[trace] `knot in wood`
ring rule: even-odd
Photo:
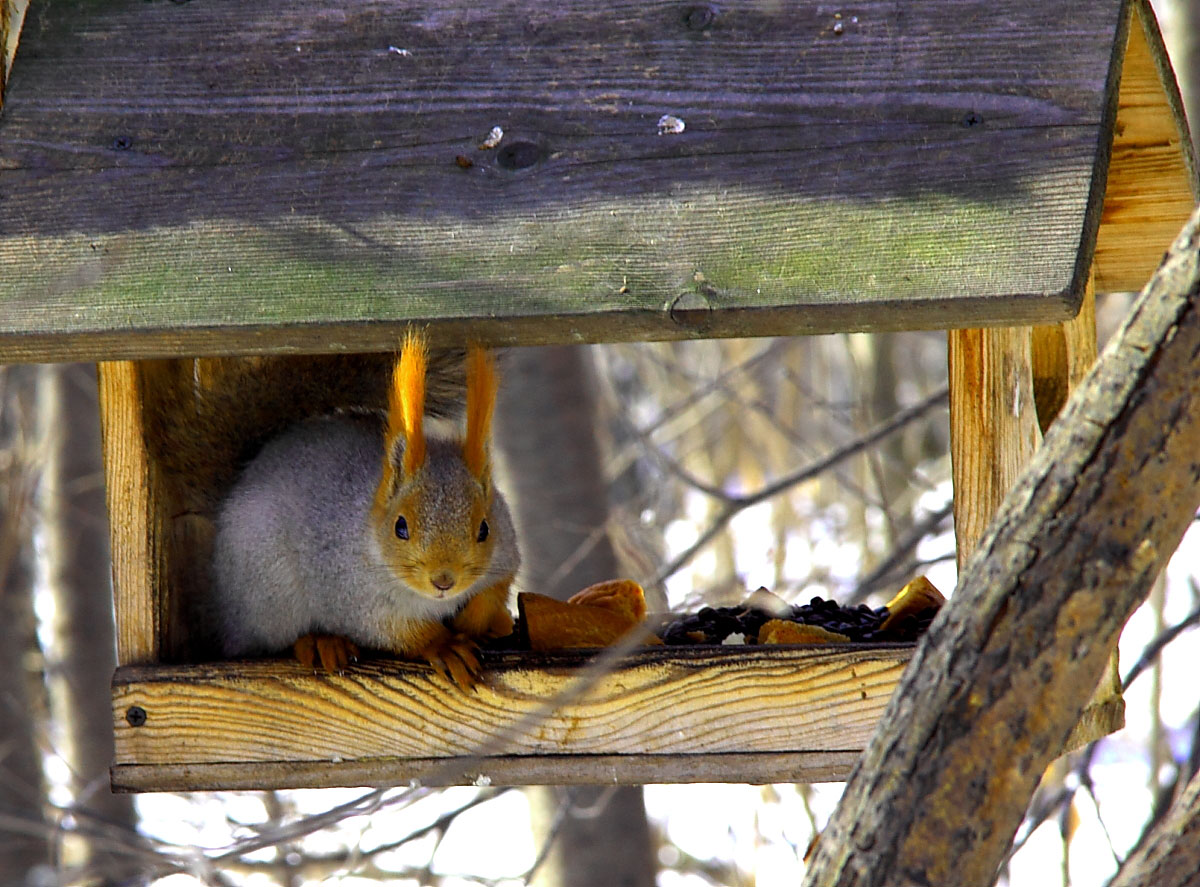
[[[686,28],[691,31],[701,32],[710,28],[717,16],[717,11],[715,7],[705,4],[699,4],[686,7],[683,12],[682,19]]]
[[[501,168],[514,171],[530,167],[542,159],[543,152],[541,147],[532,141],[514,141],[503,144],[496,152],[496,162]]]
[[[708,288],[698,288],[697,290],[687,291],[678,294],[667,306],[667,311],[670,318],[677,325],[695,329],[705,326],[709,318],[712,308],[708,295]]]

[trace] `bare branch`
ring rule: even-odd
[[[953,510],[953,502],[949,501],[940,508],[926,515],[909,529],[896,543],[892,552],[869,573],[860,580],[858,588],[850,600],[851,604],[861,603],[871,594],[893,578],[895,574],[911,568],[905,563],[922,540],[936,532],[951,515]]]
[[[1163,649],[1185,631],[1200,624],[1200,607],[1196,607],[1179,622],[1173,625],[1158,635],[1146,646],[1138,660],[1129,670],[1122,681],[1122,689],[1126,691],[1137,677],[1156,662]]]
[[[914,421],[945,401],[949,390],[943,387],[916,404],[898,413],[866,434],[803,468],[782,477],[751,494],[736,496],[720,493],[727,503],[694,542],[658,571],[653,582],[661,582],[679,570],[694,557],[741,511],[774,497],[794,486],[809,480],[835,465],[859,453]]]

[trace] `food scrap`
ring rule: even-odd
[[[873,608],[866,605],[846,606],[816,596],[804,605],[791,605],[765,589],[758,589],[739,606],[702,608],[694,614],[651,618],[655,634],[646,633],[645,645],[836,644],[871,642],[914,642],[922,635],[946,599],[924,576],[909,582],[886,606]],[[491,645],[496,648],[544,651],[605,647],[616,643],[648,619],[643,588],[631,579],[616,579],[590,586],[565,602],[529,591],[518,595],[519,616],[514,634]]]
[[[763,644],[812,644],[849,643],[852,639],[845,634],[834,632],[820,626],[803,624],[781,619],[772,619],[764,623],[758,634],[758,643]]]
[[[679,134],[685,131],[686,125],[682,119],[676,116],[668,114],[664,114],[659,119],[657,123],[657,130],[659,135]]]
[[[945,602],[945,597],[926,577],[922,576],[908,582],[886,606],[888,615],[879,628],[885,634],[898,634],[906,632],[909,626],[916,626],[922,623],[926,626]]]
[[[528,642],[528,649],[541,651],[608,646],[615,643],[645,620],[646,608],[643,589],[633,580],[618,579],[596,584],[585,589],[564,602],[539,594],[526,592],[518,595],[519,631]],[[650,634],[645,642],[654,645],[662,642]]]
[[[759,589],[741,605],[715,608],[706,607],[693,614],[676,617],[659,631],[659,635],[667,645],[721,644],[731,634],[740,633],[761,643],[911,642],[917,640],[929,625],[944,599],[934,586],[923,577],[910,583],[887,606],[872,608],[866,605],[843,606],[832,600],[814,597],[805,605],[790,605],[765,589]],[[824,634],[811,633],[808,628],[819,628]],[[784,628],[788,623],[798,628]]]
[[[490,130],[487,136],[478,146],[478,150],[488,150],[493,149],[499,145],[504,135],[503,129],[499,126],[493,126]]]

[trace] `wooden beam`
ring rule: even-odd
[[[681,6],[671,0],[596,5],[576,0],[501,8],[459,1],[432,6],[404,0],[332,7],[317,0],[264,0],[255,4],[48,3],[23,48],[22,67],[0,123],[0,358],[8,361],[390,349],[407,322],[433,322],[435,338],[522,344],[1019,324],[1063,320],[1078,306],[1099,216],[1115,39],[1125,15],[1123,0],[1064,0],[1051,28],[1039,4],[952,0],[866,1],[840,20],[821,2]],[[684,121],[683,132],[659,134],[664,113]],[[494,125],[505,133],[493,150],[478,149]]]
[[[142,375],[136,362],[100,362],[98,372],[106,496],[109,519],[118,662],[123,665],[161,661],[162,618],[155,591],[165,585],[162,546],[157,543],[164,529],[159,506],[157,475],[145,449]]]
[[[1076,317],[1058,324],[1033,327],[1032,333],[1031,354],[1032,387],[1039,428],[1043,434],[1058,415],[1071,393],[1078,385],[1096,361],[1097,347],[1095,316],[1095,292],[1093,280],[1090,276],[1080,310]]]
[[[1200,198],[1200,184],[1194,151],[1178,87],[1153,11],[1147,0],[1135,0],[1121,69],[1117,113],[1100,227],[1097,235],[1094,262],[1095,286],[1099,292],[1138,291],[1155,271],[1166,250]]]
[[[486,683],[466,695],[422,666],[395,660],[373,660],[355,666],[342,675],[315,675],[290,660],[118,669],[113,684],[116,785],[131,790],[216,787],[360,784],[403,777],[433,784],[469,781],[481,772],[496,781],[526,782],[765,781],[800,775],[830,779],[845,778],[855,750],[864,744],[912,651],[912,645],[842,645],[825,647],[727,648],[657,648],[636,652],[579,698],[554,702],[576,682],[581,654],[490,654]],[[674,759],[656,775],[650,767]]]
[[[951,452],[957,558],[960,572],[975,548],[999,506],[1035,450],[1040,439],[1032,386],[1030,328],[1021,327],[950,331],[948,354],[950,388],[949,397]]]
[[[637,785],[677,783],[835,783],[846,779],[858,758],[858,751],[766,751],[762,753],[663,755],[499,755],[483,760],[394,758],[362,761],[293,761],[254,763],[194,763],[190,765],[138,765],[134,763],[113,766],[113,791],[260,791],[266,786],[318,789],[333,786],[357,786],[430,785]]]
[[[634,785],[680,783],[809,783],[845,781],[860,755],[858,750],[805,752],[504,756],[475,759],[374,758],[362,761],[270,762],[243,764],[115,765],[112,769],[112,789],[119,792],[238,790],[262,790],[266,787],[310,788],[407,785],[415,781],[422,785]]]

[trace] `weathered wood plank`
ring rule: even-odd
[[[858,751],[797,752],[654,755],[641,754],[552,756],[494,756],[485,760],[378,758],[362,762],[269,762],[250,764],[117,765],[112,768],[112,789],[124,792],[157,791],[257,790],[267,786],[303,788],[405,785],[415,781],[428,786],[469,784],[512,785],[647,784],[714,782],[741,783],[809,783],[843,781],[858,758]]]
[[[314,675],[291,661],[118,669],[112,686],[117,768],[126,788],[144,788],[184,784],[195,773],[204,786],[229,778],[237,784],[300,785],[359,783],[367,773],[402,773],[431,783],[460,781],[472,773],[554,781],[643,781],[657,755],[679,756],[662,777],[705,779],[714,756],[733,756],[712,777],[740,781],[762,780],[800,768],[828,778],[844,778],[845,753],[862,747],[912,651],[911,645],[860,645],[832,647],[748,649],[656,649],[636,652],[579,698],[553,702],[577,680],[579,654],[492,656],[487,682],[471,695],[460,692],[422,666],[388,659],[363,663],[340,675]],[[521,758],[545,755],[548,763],[496,764],[491,759]],[[775,754],[816,753],[816,757],[787,763]],[[322,762],[322,768],[289,765]],[[635,756],[624,771],[625,754]],[[482,760],[463,760],[483,751]]]
[[[1109,61],[1128,12],[1120,0],[1070,0],[1049,13],[1038,5],[928,0],[903,4],[869,0],[840,19],[818,2],[683,7],[669,2],[496,6],[387,0],[334,8],[315,2],[148,4],[126,0],[101,5],[45,0],[24,43],[0,129],[0,343],[5,360],[390,348],[404,322],[441,319],[440,335],[516,343],[1020,323],[1064,318],[1079,302],[1101,196],[1093,183],[1111,122]],[[682,134],[658,135],[656,121],[669,112],[687,123]],[[495,124],[506,132],[495,150],[476,149]]]

